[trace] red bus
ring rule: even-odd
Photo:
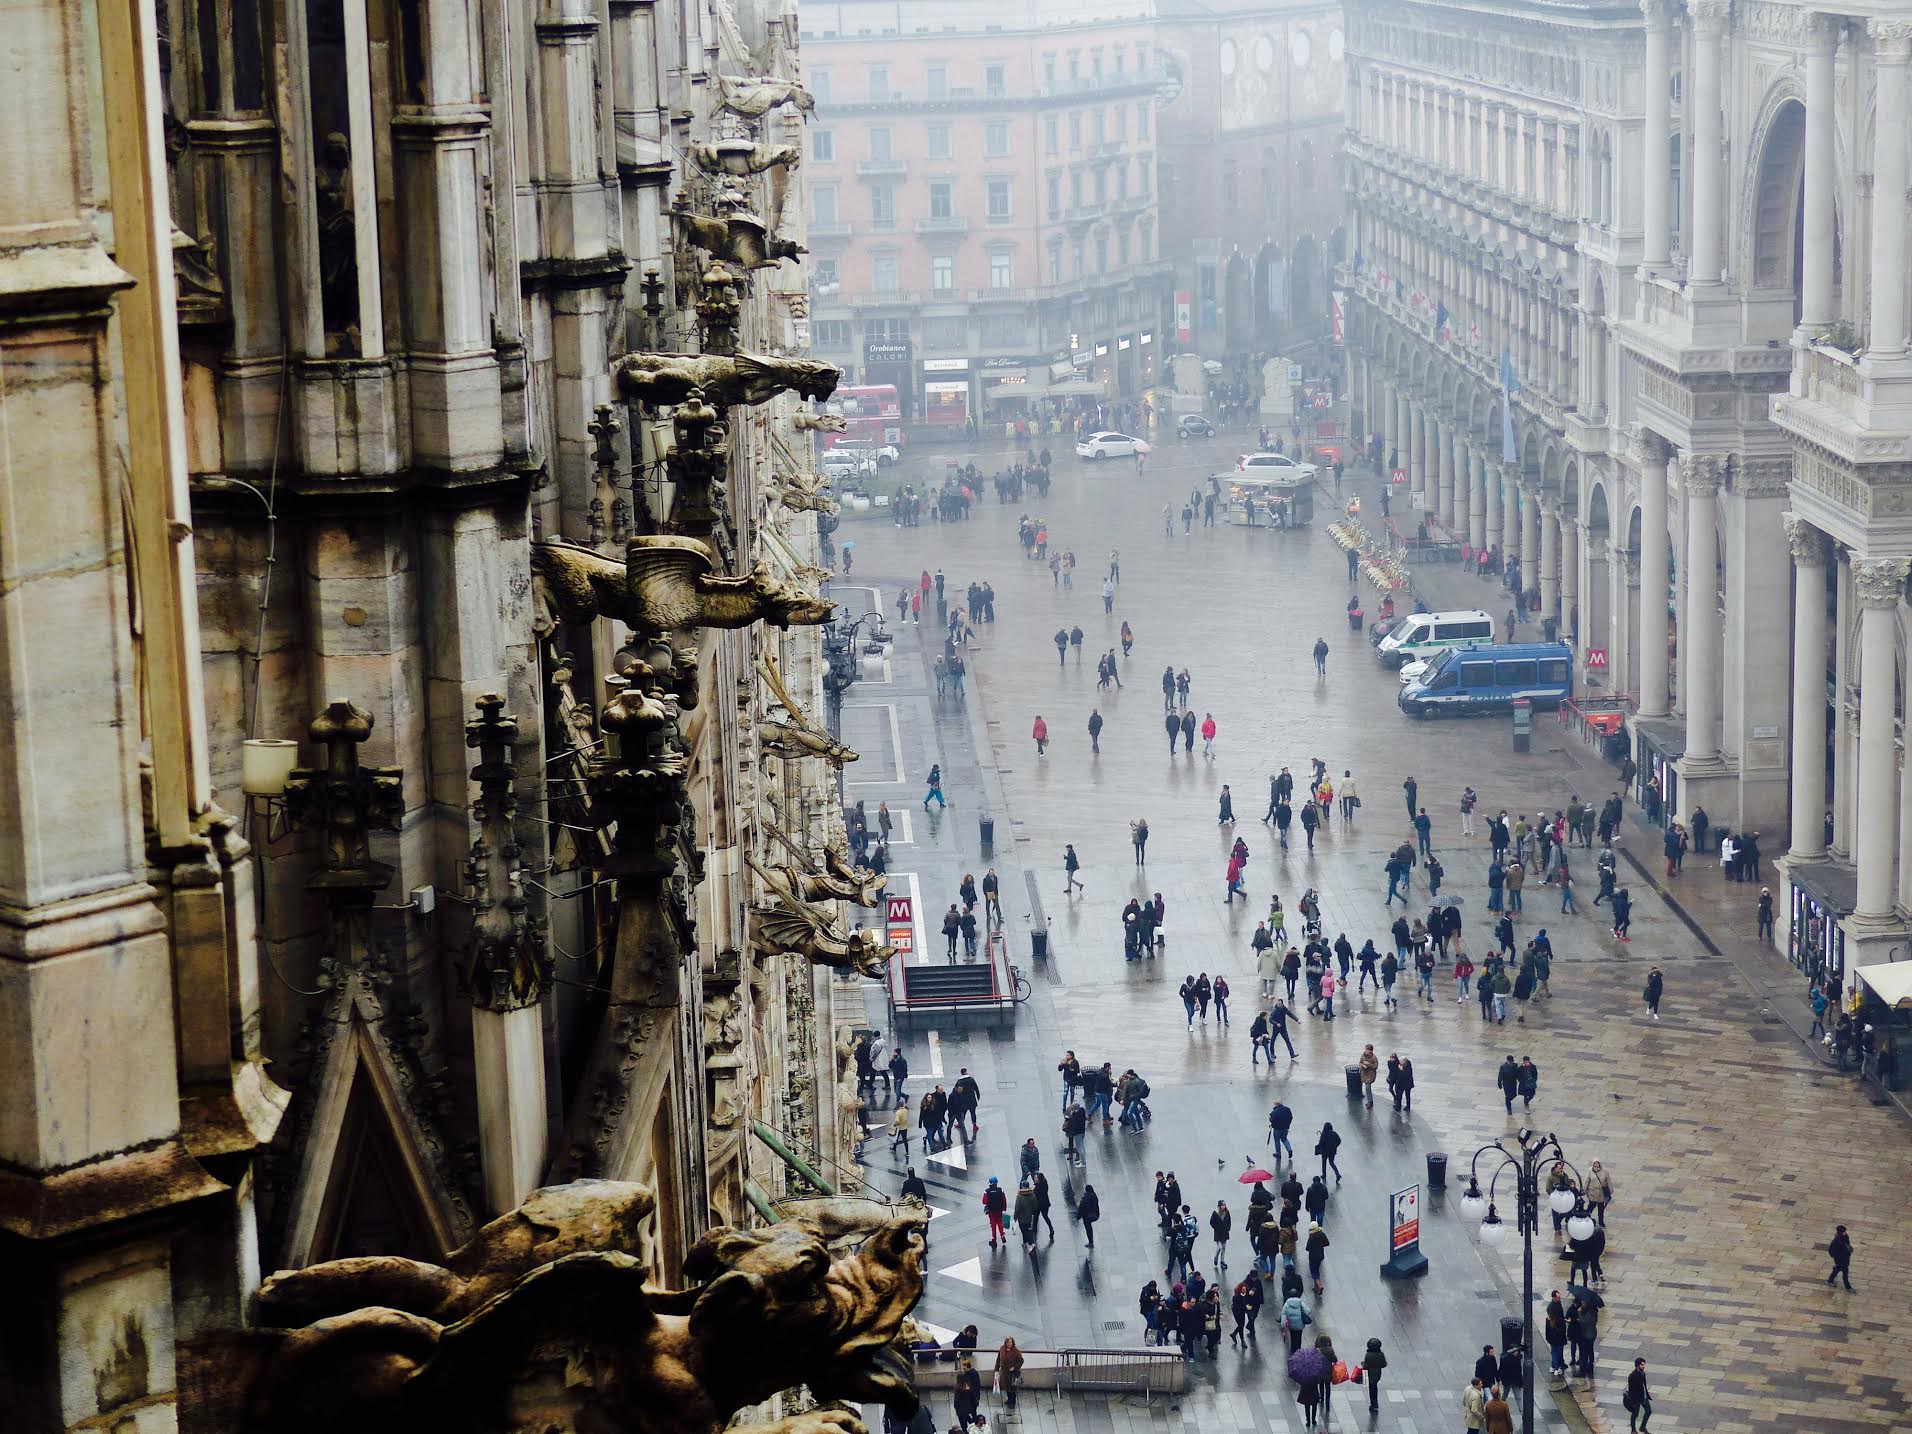
[[[824,434],[826,448],[845,442],[880,446],[886,444],[901,446],[903,437],[901,408],[896,385],[840,386],[825,405],[825,412],[841,415],[847,421],[844,433]]]

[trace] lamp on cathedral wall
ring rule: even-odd
[[[284,796],[290,772],[298,765],[298,743],[287,739],[246,739],[242,747],[242,790],[246,796],[273,799]]]

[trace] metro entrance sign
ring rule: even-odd
[[[914,954],[914,933],[913,900],[908,897],[887,897],[886,902],[886,941],[898,955],[907,957]]]
[[[1608,665],[1608,649],[1589,647],[1585,654],[1585,665],[1588,670],[1606,669]]]

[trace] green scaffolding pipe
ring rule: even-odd
[[[765,1221],[771,1224],[781,1223],[781,1219],[768,1198],[754,1182],[746,1178],[743,1183],[743,1193],[750,1204]]]
[[[824,1178],[806,1161],[787,1146],[775,1131],[760,1121],[752,1121],[751,1130],[762,1142],[804,1179],[821,1190],[829,1197],[838,1194],[835,1186]]]

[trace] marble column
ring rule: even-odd
[[[1695,285],[1715,285],[1722,279],[1725,175],[1722,148],[1721,44],[1730,10],[1729,0],[1689,0],[1688,13],[1693,32],[1692,71],[1686,92],[1693,143],[1691,254],[1689,282]]]
[[[1522,485],[1520,494],[1521,546],[1520,554],[1521,588],[1524,593],[1532,594],[1539,591],[1540,579],[1541,539],[1540,506],[1536,493]]]
[[[1409,462],[1410,474],[1409,486],[1412,493],[1424,494],[1426,490],[1429,430],[1430,426],[1424,405],[1417,401],[1412,404],[1411,453]]]
[[[1668,489],[1668,449],[1658,437],[1639,429],[1634,436],[1634,458],[1641,475],[1641,524],[1640,561],[1642,602],[1637,630],[1640,656],[1639,715],[1649,718],[1663,718],[1669,713],[1667,579],[1669,560]]]
[[[1521,538],[1519,486],[1515,470],[1503,463],[1499,469],[1500,474],[1502,537],[1503,546],[1502,559],[1504,568],[1517,563],[1523,550]]]
[[[1484,483],[1480,517],[1483,523],[1483,537],[1486,546],[1490,549],[1502,543],[1502,508],[1498,487],[1498,465],[1487,460],[1484,455],[1477,455]]]
[[[1872,38],[1877,77],[1876,126],[1872,153],[1873,189],[1870,283],[1871,298],[1868,354],[1898,356],[1906,350],[1905,306],[1907,249],[1905,196],[1907,177],[1905,133],[1907,114],[1906,84],[1908,59],[1912,59],[1912,20],[1872,20],[1867,27]]]
[[[1560,564],[1560,632],[1563,640],[1572,640],[1579,627],[1573,620],[1573,611],[1579,601],[1580,587],[1581,536],[1575,516],[1563,511],[1559,518],[1561,559]]]
[[[1897,681],[1897,609],[1903,595],[1909,564],[1904,558],[1855,562],[1853,571],[1860,616],[1860,674],[1858,754],[1858,809],[1854,851],[1858,874],[1854,919],[1882,924],[1892,920],[1894,901],[1894,865],[1896,853],[1898,778],[1894,734]]]
[[[1610,557],[1612,577],[1610,611],[1611,621],[1609,667],[1616,675],[1612,683],[1616,690],[1625,690],[1627,674],[1635,671],[1635,653],[1641,642],[1635,627],[1629,622],[1630,615],[1639,612],[1640,564],[1620,543],[1610,543]]]
[[[1670,190],[1672,7],[1668,0],[1641,0],[1645,19],[1646,54],[1644,107],[1642,133],[1643,234],[1642,263],[1645,267],[1665,266],[1671,258]]]
[[[1428,505],[1435,510],[1442,524],[1451,528],[1453,522],[1455,477],[1454,469],[1455,449],[1455,437],[1452,420],[1448,418],[1441,421],[1436,433],[1437,484],[1437,503]]]
[[[1719,749],[1721,631],[1717,600],[1717,504],[1724,460],[1721,455],[1682,453],[1679,460],[1686,499],[1684,585],[1680,612],[1681,690],[1685,707],[1685,761],[1704,763],[1718,758]]]
[[[1800,326],[1810,332],[1831,324],[1838,317],[1834,284],[1835,212],[1835,92],[1834,65],[1841,23],[1826,15],[1813,15],[1810,22],[1806,75],[1806,127],[1804,168],[1802,289]]]
[[[1792,656],[1790,861],[1816,861],[1826,856],[1823,815],[1826,805],[1826,752],[1827,734],[1826,653],[1829,636],[1825,577],[1831,549],[1826,534],[1789,512],[1784,518],[1794,569]]]
[[[1394,426],[1390,441],[1388,460],[1393,466],[1406,467],[1410,461],[1412,417],[1409,399],[1405,391],[1397,386],[1394,405]]]
[[[1463,442],[1458,447],[1456,467],[1457,471],[1455,502],[1455,528],[1457,537],[1478,549],[1484,532],[1484,526],[1475,495],[1479,471],[1479,458],[1470,445]]]
[[[1540,615],[1558,617],[1560,610],[1560,533],[1558,508],[1554,500],[1548,499],[1539,505],[1540,546],[1538,587],[1541,597]]]

